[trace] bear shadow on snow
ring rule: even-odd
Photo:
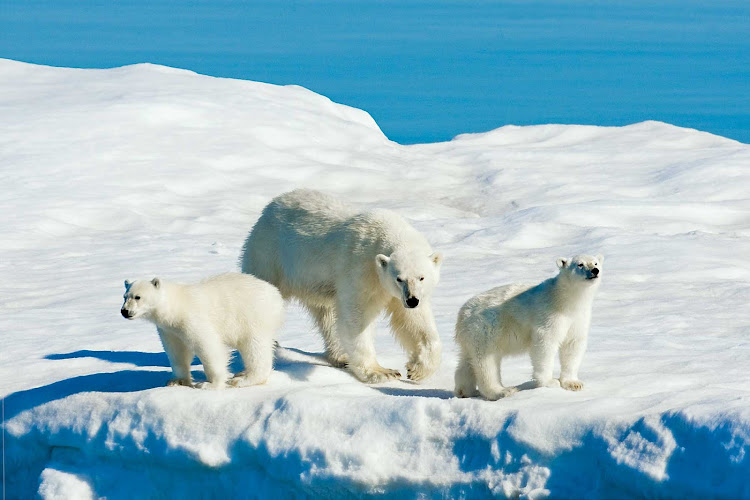
[[[74,394],[85,392],[134,392],[163,387],[171,377],[171,373],[167,371],[125,370],[109,373],[98,373],[73,377],[43,386],[10,394],[5,399],[5,420],[12,418],[22,412],[52,401],[63,399]]]
[[[5,399],[5,414],[7,420],[22,412],[52,401],[63,399],[74,394],[85,392],[134,392],[164,387],[172,375],[171,370],[134,370],[130,369],[106,373],[97,373],[73,377],[55,382],[47,385],[10,394]],[[273,370],[287,374],[292,380],[307,381],[311,373],[320,367],[340,370],[330,365],[324,353],[309,352],[297,348],[277,346]],[[170,368],[166,352],[115,351],[95,350],[80,350],[67,353],[48,354],[43,359],[54,360],[62,360],[84,358],[94,358],[113,363],[124,363],[142,367]],[[445,399],[453,398],[452,392],[447,390],[419,388],[413,383],[403,381],[415,388],[373,387],[378,391],[387,396],[412,396]],[[230,371],[237,373],[243,370],[243,364],[240,356],[235,352],[231,358]],[[205,380],[205,375],[202,370],[192,370],[192,377],[198,381]],[[200,366],[200,361],[196,356],[191,363],[194,368]]]
[[[455,397],[452,391],[441,389],[419,388],[375,387],[374,387],[372,388],[387,396],[400,397],[419,397],[443,399],[450,399]],[[403,380],[399,382],[409,384],[417,385],[412,382]]]
[[[126,363],[138,366],[170,367],[169,361],[165,352],[113,351],[80,350],[75,352],[47,355],[44,359],[56,360],[82,358],[95,358],[115,363]],[[293,379],[306,382],[311,371],[317,366],[330,366],[326,359],[324,354],[308,352],[296,348],[277,346],[274,362],[274,370],[286,373]],[[234,351],[230,359],[230,364],[229,368],[232,373],[238,373],[244,370],[244,365],[238,352]],[[205,376],[202,371],[193,371],[194,380],[198,374],[197,380],[205,380]],[[191,366],[200,366],[200,360],[195,356]]]
[[[56,360],[82,358],[95,358],[115,363],[127,363],[139,366],[150,366],[169,367],[169,360],[164,352],[115,351],[104,351],[81,350],[68,353],[50,354],[43,359]],[[195,358],[192,363],[193,365],[197,364]]]
[[[122,370],[109,373],[97,373],[78,376],[62,380],[43,386],[14,393],[5,397],[5,418],[9,419],[26,410],[82,392],[134,392],[164,387],[173,374],[169,370]],[[114,363],[126,363],[142,367],[148,366],[169,368],[169,361],[165,352],[110,351],[80,350],[68,353],[50,354],[44,357],[49,360],[59,360],[83,358],[95,358]],[[309,353],[295,348],[279,348],[275,361],[275,370],[286,373],[294,380],[306,381],[310,372],[318,366],[329,366],[323,354]],[[235,352],[231,357],[230,370],[234,373],[239,373],[244,367],[240,356]],[[192,376],[197,381],[205,380],[205,375],[202,370],[192,370]],[[192,366],[200,366],[199,358],[193,358]]]
[[[312,371],[319,367],[325,367],[337,369],[330,364],[324,353],[317,353],[309,352],[296,348],[279,346],[276,349],[274,363],[274,370],[285,373],[295,380],[300,381],[307,381]]]
[[[372,387],[376,390],[387,396],[402,396],[421,397],[443,399],[450,399],[455,398],[453,391],[442,389],[420,388],[417,383],[406,380],[399,381],[405,384],[416,386],[415,388],[379,387]],[[513,387],[520,392],[535,389],[536,385],[532,380]],[[479,394],[474,399],[483,399]]]
[[[43,359],[56,360],[82,358],[95,358],[115,363],[126,363],[144,367],[148,366],[161,367],[170,367],[169,360],[165,352],[116,351],[102,351],[80,350],[74,352],[48,355]],[[230,363],[230,370],[234,373],[242,371],[243,367],[242,361],[235,351],[231,358]],[[195,356],[191,363],[193,366],[200,365],[200,360]]]

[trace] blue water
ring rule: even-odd
[[[402,143],[444,141],[460,133],[483,131],[507,124],[567,123],[620,125],[651,119],[692,127],[750,143],[750,0],[716,1],[578,1],[352,0],[290,1],[274,0],[198,0],[163,2],[144,0],[5,0],[0,8],[0,57],[51,65],[101,68],[148,61],[212,75],[305,86],[336,101],[368,110],[389,138]]]

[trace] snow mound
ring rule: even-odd
[[[367,113],[334,103],[305,89],[209,77],[150,64],[103,70],[49,68],[0,59],[0,176],[3,223],[0,227],[0,318],[6,477],[8,498],[143,498],[186,495],[204,497],[326,496],[331,498],[391,495],[398,497],[685,497],[750,498],[749,318],[741,313],[750,299],[749,146],[705,133],[651,121],[620,128],[565,125],[511,126],[442,143],[404,146],[388,141]],[[265,386],[214,392],[164,386],[170,369],[151,325],[125,321],[119,315],[123,278],[159,275],[184,282],[236,268],[241,244],[263,206],[275,195],[299,186],[321,189],[364,207],[390,207],[411,220],[447,258],[435,298],[436,321],[445,345],[442,368],[421,386],[402,381],[368,387],[323,361],[321,344],[304,312],[292,305],[279,339],[275,371]],[[521,386],[519,394],[498,402],[452,398],[456,351],[451,335],[458,307],[473,294],[504,282],[541,280],[554,274],[556,256],[604,252],[606,265],[582,372],[587,387],[580,393],[549,389],[525,390],[531,367],[525,357],[504,362],[504,381]],[[403,367],[405,355],[388,334],[377,337],[378,358],[385,367]]]

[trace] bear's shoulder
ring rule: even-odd
[[[496,307],[520,295],[528,292],[539,285],[525,283],[513,283],[502,285],[488,290],[477,295],[468,301],[466,305],[476,308]]]

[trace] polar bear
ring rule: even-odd
[[[227,383],[234,387],[264,384],[272,370],[275,335],[283,322],[284,302],[276,287],[254,277],[238,273],[226,273],[189,285],[172,283],[156,278],[152,280],[125,281],[124,303],[120,313],[127,319],[145,318],[155,324],[175,377],[167,385],[192,385],[190,366],[195,354],[201,359],[208,382],[195,386],[208,389],[223,389]],[[238,349],[246,369],[229,380],[229,351],[227,347]]]
[[[459,397],[473,397],[479,392],[485,399],[494,400],[513,394],[517,389],[503,386],[501,380],[501,361],[504,356],[529,352],[532,363],[535,386],[561,387],[568,390],[578,391],[584,387],[578,376],[578,371],[585,351],[590,323],[593,297],[600,284],[603,256],[578,255],[572,258],[557,258],[558,275],[535,286],[531,285],[513,284],[492,289],[472,298],[463,305],[458,314],[455,337],[460,347],[460,359],[455,375],[455,394]],[[554,358],[559,351],[561,369],[559,381],[553,378]]]
[[[374,346],[374,322],[383,310],[389,316],[393,333],[408,354],[407,375],[410,380],[421,380],[434,372],[440,363],[441,343],[431,309],[431,295],[439,279],[442,255],[433,251],[426,238],[394,212],[383,210],[358,212],[334,198],[314,190],[295,190],[273,199],[265,208],[246,240],[241,257],[241,271],[257,276],[277,286],[285,298],[296,298],[311,314],[323,338],[328,359],[335,366],[346,366],[360,380],[367,383],[376,383],[402,376],[398,370],[384,368],[377,362]]]

